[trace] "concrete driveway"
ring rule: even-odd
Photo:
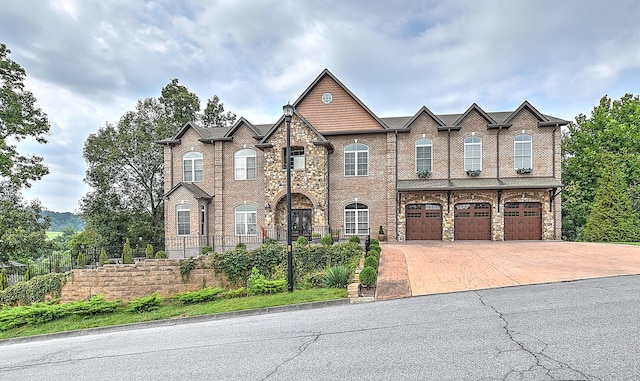
[[[430,294],[565,281],[621,275],[640,274],[640,246],[612,244],[566,242],[558,241],[460,241],[452,242],[430,241],[409,241],[402,243],[382,243],[376,298],[380,300]]]

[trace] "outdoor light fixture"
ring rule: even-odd
[[[286,183],[287,213],[287,255],[288,277],[288,291],[293,293],[293,266],[292,243],[292,234],[291,211],[292,207],[291,200],[291,153],[290,130],[291,119],[294,112],[293,106],[289,102],[283,106],[283,112],[286,125],[286,156]]]

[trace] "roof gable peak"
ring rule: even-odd
[[[487,122],[487,124],[494,124],[498,123],[479,106],[474,102],[454,123],[454,125],[459,125],[471,112],[475,111],[479,113]]]
[[[518,108],[509,115],[505,121],[505,123],[511,123],[514,118],[516,117],[519,112],[525,109],[527,110],[538,119],[539,122],[545,122],[549,119],[542,114],[532,105],[526,100],[518,107]]]

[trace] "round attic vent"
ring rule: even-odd
[[[332,95],[329,93],[324,93],[322,96],[322,101],[324,104],[328,104],[331,103],[332,99]]]

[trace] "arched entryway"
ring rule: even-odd
[[[293,193],[291,196],[292,208],[291,212],[292,228],[292,238],[295,242],[299,236],[303,236],[309,240],[312,238],[313,226],[313,204],[309,198],[303,194],[297,193]],[[287,212],[286,197],[284,197],[277,203],[276,214],[276,224],[286,232],[287,227]]]

